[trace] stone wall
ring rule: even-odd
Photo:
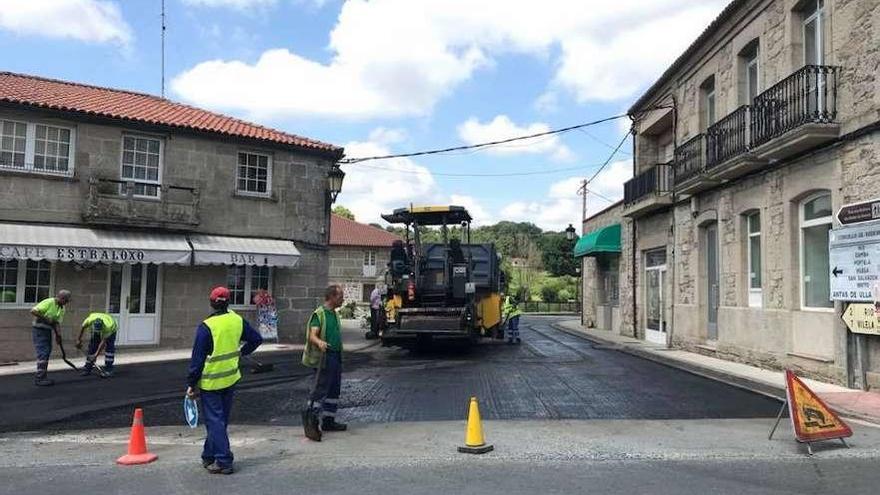
[[[597,311],[597,293],[599,281],[599,276],[596,258],[591,256],[581,257],[582,269],[582,307],[584,324],[588,326],[599,326]],[[618,203],[594,215],[583,222],[582,233],[586,235],[598,229],[614,224],[622,223],[622,203]],[[618,329],[607,329],[616,331]]]
[[[366,247],[344,246],[331,246],[329,252],[329,280],[344,287],[346,301],[354,301],[360,304],[366,304],[363,300],[363,290],[364,284],[379,284],[383,283],[388,263],[390,259],[390,247]],[[367,251],[374,251],[376,258],[376,275],[371,277],[364,276],[363,272],[364,256]]]

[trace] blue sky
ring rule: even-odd
[[[725,1],[674,0],[562,1],[370,0],[166,0],[166,93],[167,97],[346,147],[348,156],[399,153],[499,139],[598,119],[623,112],[724,6]],[[376,221],[378,213],[410,203],[457,203],[470,207],[481,224],[503,220],[532,221],[547,229],[561,229],[580,220],[580,200],[576,194],[578,179],[592,175],[624,135],[625,120],[491,151],[374,162],[344,167],[349,176],[338,202],[353,209],[360,221]],[[0,0],[0,51],[5,54],[0,69],[160,94],[160,0]],[[597,211],[622,196],[622,184],[631,174],[629,142],[590,186],[589,211]],[[541,172],[528,176],[452,177],[447,174],[505,174]]]

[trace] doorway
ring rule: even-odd
[[[152,264],[110,264],[108,282],[108,313],[114,317],[119,325],[117,345],[154,345],[159,343],[159,330],[161,299],[161,266]]]
[[[667,341],[667,325],[665,317],[666,297],[665,289],[666,275],[666,250],[664,249],[645,252],[646,303],[645,307],[646,341],[665,345]]]
[[[720,298],[719,283],[718,240],[717,224],[709,224],[705,229],[705,241],[706,277],[707,339],[715,342],[718,338],[718,310]]]

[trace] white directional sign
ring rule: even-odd
[[[857,225],[840,227],[831,231],[829,241],[830,258],[829,269],[831,300],[870,302],[874,300],[873,291],[875,284],[880,284],[880,222],[872,222]]]

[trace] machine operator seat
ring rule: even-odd
[[[397,240],[392,243],[392,247],[390,255],[390,260],[389,264],[392,273],[399,276],[408,273],[409,263],[409,257],[408,257],[402,241]]]

